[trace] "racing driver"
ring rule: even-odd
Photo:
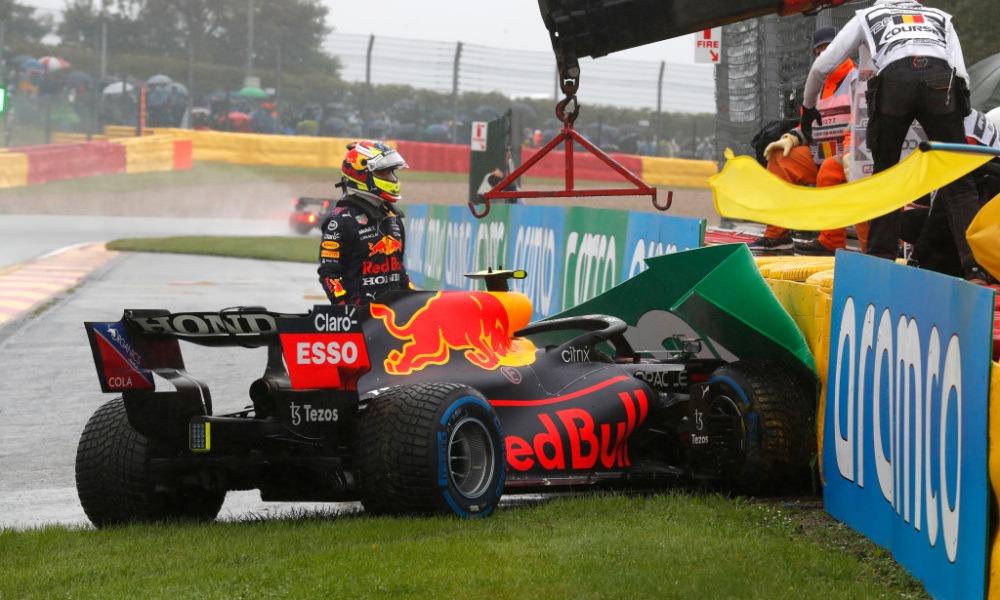
[[[321,227],[322,237],[319,253],[319,280],[330,301],[335,304],[360,304],[370,302],[376,295],[386,291],[411,288],[409,278],[403,264],[405,234],[402,211],[394,205],[400,198],[401,185],[394,171],[408,166],[399,153],[380,141],[363,140],[349,144],[342,165],[342,180],[338,185],[346,194],[338,201]]]

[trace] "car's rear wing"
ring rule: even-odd
[[[185,367],[179,343],[183,340],[203,346],[269,348],[268,369],[287,371],[294,389],[325,387],[352,389],[359,377],[369,370],[368,356],[356,307],[320,305],[307,314],[288,314],[272,312],[260,307],[238,307],[215,312],[170,312],[165,310],[127,309],[117,322],[89,322],[85,324],[101,387],[103,392],[155,391],[154,373],[172,381],[185,376]]]

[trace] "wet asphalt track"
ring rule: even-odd
[[[101,393],[82,322],[119,319],[124,308],[164,308],[172,311],[195,310],[210,311],[232,306],[255,305],[282,312],[306,312],[313,304],[325,302],[315,278],[315,268],[312,264],[273,262],[192,256],[124,253],[97,269],[75,287],[58,295],[41,310],[35,309],[0,328],[0,527],[23,528],[55,524],[84,527],[88,523],[76,496],[74,468],[76,446],[83,427],[93,411],[114,395]],[[209,384],[217,412],[238,410],[246,406],[248,385],[264,371],[264,349],[221,348],[211,349],[189,344],[181,344],[189,372]],[[219,518],[239,518],[251,515],[269,515],[295,508],[339,508],[329,505],[310,505],[260,502],[257,492],[231,493]]]
[[[314,305],[328,302],[320,289],[313,264],[276,262],[195,256],[134,253],[120,253],[77,281],[35,302],[9,319],[0,320],[0,528],[23,529],[48,526],[91,527],[77,498],[75,486],[75,453],[81,432],[96,408],[116,395],[101,393],[83,322],[119,320],[125,308],[160,308],[172,311],[213,311],[234,306],[261,306],[276,312],[306,313]],[[86,246],[118,238],[187,235],[290,235],[284,220],[248,220],[67,216],[0,215],[0,293],[3,297],[3,281],[49,261],[51,254],[69,247]],[[265,349],[207,348],[183,342],[181,346],[188,372],[209,384],[216,414],[242,409],[249,403],[248,386],[263,373],[266,360]],[[271,517],[311,511],[330,513],[361,510],[360,503],[304,503],[262,502],[257,491],[230,492],[218,518],[224,520]],[[552,498],[548,494],[505,495],[502,506],[531,505]]]

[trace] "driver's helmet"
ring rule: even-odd
[[[345,189],[352,188],[364,194],[371,194],[382,200],[395,202],[400,199],[401,185],[395,174],[396,169],[407,168],[407,164],[398,152],[381,141],[364,140],[348,144],[348,151],[343,160],[342,173]]]

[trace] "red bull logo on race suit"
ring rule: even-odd
[[[502,301],[489,292],[443,292],[439,291],[404,324],[398,324],[394,310],[385,305],[374,303],[370,305],[371,315],[384,321],[386,329],[392,336],[405,341],[401,349],[390,351],[384,363],[385,372],[392,375],[405,375],[432,365],[447,364],[452,351],[463,353],[464,358],[477,367],[490,370],[503,366],[522,366],[534,361],[534,351],[515,351],[512,347],[510,318]]]
[[[390,255],[402,250],[402,243],[394,237],[390,235],[382,236],[382,239],[373,244],[369,243],[369,256],[373,256],[377,254]]]

